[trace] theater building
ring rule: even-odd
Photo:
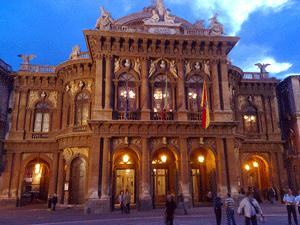
[[[208,192],[225,194],[228,190],[236,194],[239,188],[253,186],[262,191],[272,186],[283,187],[287,183],[283,161],[283,146],[280,133],[276,92],[277,79],[268,77],[268,73],[263,70],[259,73],[248,73],[231,64],[227,57],[240,38],[224,35],[223,27],[215,16],[209,20],[209,27],[205,27],[201,20],[193,24],[181,18],[171,15],[161,0],[157,0],[155,4],[140,11],[115,20],[103,7],[95,29],[83,30],[88,52],[81,52],[79,46],[74,47],[69,59],[56,66],[33,65],[28,62],[22,64],[20,70],[13,74],[14,82],[12,120],[8,138],[5,142],[6,164],[1,183],[1,202],[21,200],[22,204],[46,201],[48,194],[57,193],[61,204],[84,204],[87,211],[97,213],[116,209],[120,191],[128,189],[131,194],[131,205],[137,208],[148,209],[164,205],[167,192],[177,195],[181,193],[191,206],[200,206],[206,203]],[[202,98],[204,81],[206,83],[210,121],[208,129],[202,128]]]

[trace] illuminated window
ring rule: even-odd
[[[153,111],[156,112],[166,111],[167,112],[172,112],[173,106],[172,89],[172,85],[169,79],[166,75],[159,75],[154,79],[153,88],[153,94],[152,98],[153,106]]]
[[[188,106],[189,112],[200,112],[201,110],[201,103],[203,84],[203,80],[200,76],[196,76],[194,75],[189,78],[187,82],[188,82],[187,94],[188,98]]]
[[[128,74],[124,74],[119,77],[118,86],[118,111],[136,111],[137,109],[137,92],[135,79],[133,75]]]
[[[88,94],[84,92],[80,92],[76,97],[75,104],[75,125],[83,125],[87,124],[87,122],[90,116],[90,99]]]
[[[34,127],[33,131],[36,132],[45,132],[43,133],[49,132],[50,122],[50,116],[49,107],[47,103],[43,102],[39,103],[38,103],[35,108],[34,126]]]
[[[244,129],[245,131],[250,133],[254,133],[258,132],[258,127],[257,110],[252,106],[247,106],[245,112],[242,116],[243,116]]]

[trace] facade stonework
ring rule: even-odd
[[[5,144],[7,162],[0,188],[1,199],[28,201],[25,195],[32,194],[34,199],[46,200],[48,194],[57,193],[61,204],[84,204],[87,213],[106,212],[118,207],[118,197],[121,191],[129,190],[132,205],[142,210],[164,205],[166,194],[170,192],[176,195],[183,194],[185,201],[191,206],[200,206],[207,202],[208,193],[215,195],[218,191],[224,194],[230,190],[235,195],[241,187],[255,187],[262,191],[272,186],[280,188],[287,184],[283,163],[283,147],[278,121],[276,91],[277,79],[267,77],[266,73],[246,73],[230,63],[227,56],[240,38],[223,36],[223,27],[214,16],[208,29],[172,15],[164,6],[163,1],[157,1],[156,5],[148,7],[141,11],[114,21],[106,10],[101,8],[102,14],[94,29],[84,31],[88,52],[80,52],[80,48],[74,47],[69,60],[54,67],[23,64],[18,72],[14,73],[14,101],[10,132]],[[206,82],[211,122],[207,130],[201,127],[201,99],[204,80]]]

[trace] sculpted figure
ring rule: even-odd
[[[172,60],[170,64],[170,71],[176,78],[178,76],[177,71],[176,63],[175,60]]]
[[[185,68],[185,73],[188,74],[192,71],[192,70],[190,62],[186,61]]]
[[[29,55],[20,54],[17,56],[23,59],[22,65],[23,64],[29,64],[29,63],[32,59],[36,57],[37,56],[33,54]]]
[[[149,73],[149,77],[150,77],[154,74],[156,69],[155,64],[154,60],[153,62],[152,60],[151,63]]]
[[[201,66],[199,62],[196,62],[194,67],[195,67],[196,70],[200,70],[201,68]]]
[[[120,59],[116,59],[114,63],[114,72],[116,72],[120,70]]]
[[[194,23],[194,27],[198,29],[204,29],[204,20],[198,20]]]
[[[165,69],[166,65],[166,63],[163,59],[160,64],[160,68]]]
[[[72,49],[72,52],[70,54],[69,59],[73,60],[74,59],[78,59],[79,58],[80,50],[80,46],[79,45],[75,45]]]
[[[107,11],[102,7],[100,7],[101,15],[98,19],[95,26],[96,29],[109,30],[111,27],[111,23],[112,25],[113,19],[111,17],[110,13]]]
[[[175,22],[175,17],[170,15],[170,11],[168,10],[166,10],[164,15],[164,19],[165,23],[172,24],[176,23]]]
[[[156,9],[158,10],[158,14],[161,16],[163,16],[165,13],[165,8],[163,0],[157,0],[156,3]]]
[[[204,62],[204,72],[208,75],[210,76],[210,68],[209,61],[208,60]]]
[[[270,65],[272,64],[257,63],[254,65],[256,66],[260,69],[260,73],[267,73],[266,68]]]
[[[224,34],[224,26],[219,22],[218,22],[217,18],[217,14],[216,14],[210,19],[210,23],[209,27],[210,31],[210,35],[216,36],[220,36],[220,35]]]
[[[141,65],[140,60],[138,57],[135,62],[134,69],[136,72],[140,74],[141,72]]]
[[[126,59],[124,65],[126,68],[130,68],[131,64],[131,63],[129,59]]]

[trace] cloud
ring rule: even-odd
[[[249,17],[253,12],[261,10],[267,12],[271,10],[274,11],[280,11],[284,7],[292,3],[293,0],[208,0],[210,1],[204,0],[168,0],[168,2],[175,4],[191,4],[191,7],[195,14],[195,15],[200,16],[198,15],[209,17],[215,13],[219,13],[220,21],[226,25],[228,30],[231,35],[234,35],[240,31],[242,25]]]
[[[288,62],[279,62],[271,56],[267,56],[263,58],[257,58],[256,61],[262,63],[266,64],[270,64],[270,65],[267,69],[267,71],[274,74],[278,74],[286,71],[290,69],[290,68],[294,65]],[[247,71],[251,71],[258,70],[254,65],[252,66],[248,65],[250,66],[247,69]]]

